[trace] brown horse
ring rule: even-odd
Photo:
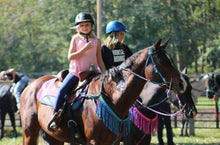
[[[85,140],[83,144],[102,145],[110,145],[115,143],[119,143],[122,136],[125,135],[128,127],[127,122],[129,122],[128,115],[129,109],[136,100],[141,92],[147,80],[157,83],[166,87],[171,86],[174,91],[178,93],[183,93],[185,89],[186,85],[185,81],[182,76],[173,64],[166,52],[165,49],[168,43],[168,41],[161,45],[161,39],[152,46],[139,51],[130,57],[123,63],[119,67],[115,67],[109,70],[105,73],[93,78],[89,85],[87,95],[90,96],[84,102],[81,108],[74,112],[73,116],[82,132],[81,133]],[[38,135],[41,128],[44,130],[44,139],[49,144],[58,145],[62,145],[66,142],[71,142],[71,136],[68,131],[66,112],[63,117],[63,120],[59,126],[58,131],[52,132],[47,129],[47,126],[51,119],[53,112],[53,108],[42,104],[38,102],[36,96],[43,83],[48,80],[54,78],[54,76],[43,76],[30,84],[23,92],[21,98],[21,106],[20,111],[23,130],[23,145],[35,145],[37,141]],[[109,119],[103,114],[108,114]],[[100,96],[95,98],[94,96]]]

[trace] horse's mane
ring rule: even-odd
[[[124,61],[121,65],[113,67],[106,71],[105,75],[104,73],[102,77],[108,78],[111,77],[113,81],[119,82],[118,81],[122,79],[123,79],[122,71],[123,69],[121,68],[131,68],[131,65],[132,67],[135,61],[140,55],[143,51],[144,50],[141,50],[135,53]]]

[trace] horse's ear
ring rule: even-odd
[[[161,45],[163,48],[164,46],[164,50],[166,48],[170,40],[170,37],[166,42]]]
[[[183,74],[187,74],[187,68],[185,67],[182,72]]]
[[[211,77],[214,78],[214,73],[211,73]]]
[[[159,48],[161,44],[162,39],[159,39],[154,45],[155,49]]]

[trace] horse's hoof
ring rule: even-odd
[[[5,136],[0,136],[0,141],[1,139]]]

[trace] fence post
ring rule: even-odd
[[[215,104],[215,108],[216,120],[216,128],[219,128],[219,114],[218,101],[218,96],[216,95],[215,94],[213,99]]]
[[[190,135],[195,136],[195,130],[194,127],[195,129],[194,124],[194,118],[190,118],[189,121],[189,131]]]
[[[174,116],[174,127],[177,128],[177,116]]]

